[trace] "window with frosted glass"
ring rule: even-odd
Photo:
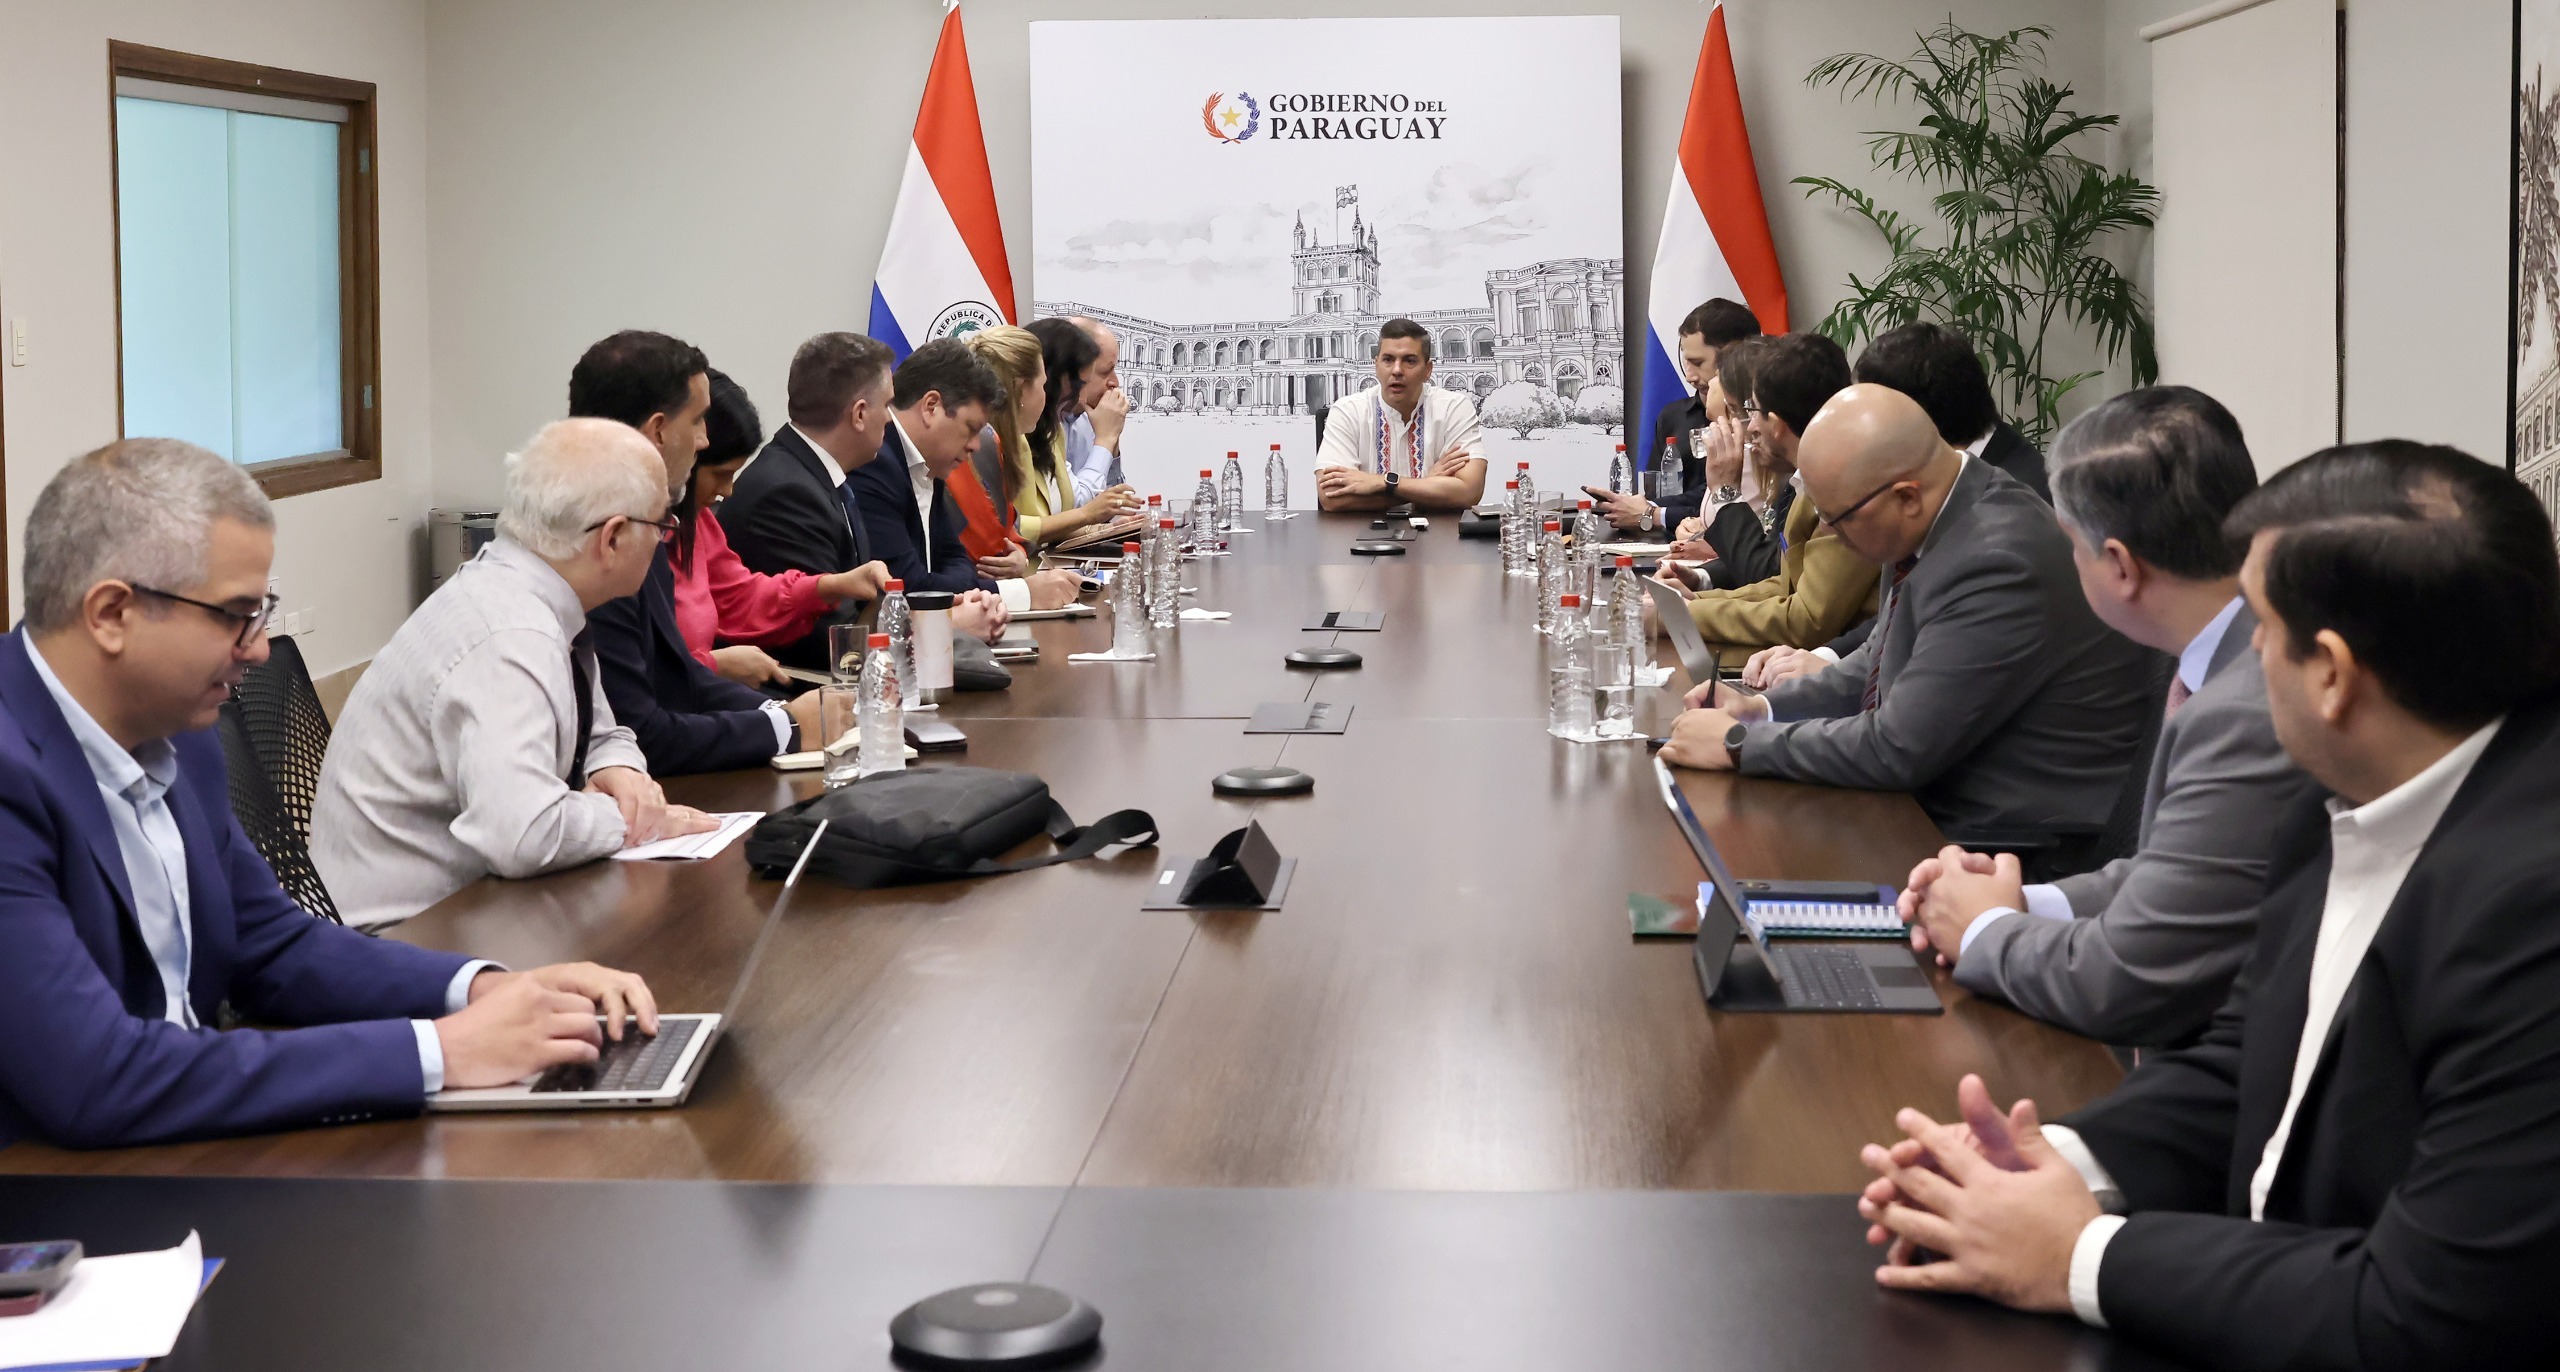
[[[124,434],[183,438],[245,465],[347,453],[340,149],[344,118],[303,117],[119,93],[115,101]]]

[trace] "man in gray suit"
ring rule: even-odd
[[[1948,445],[1915,400],[1879,385],[1855,385],[1839,393],[1813,418],[1798,447],[1803,492],[1845,544],[1888,571],[1878,629],[1863,647],[1822,672],[1753,697],[1723,686],[1694,691],[1662,757],[1679,765],[1868,789],[1912,792],[1942,830],[2063,837],[2086,846],[2114,808],[2143,726],[2147,695],[2142,649],[2101,623],[2076,589],[2070,542],[2050,509],[2023,482]]]
[[[2204,1028],[2252,947],[2274,827],[2310,783],[2284,752],[2270,719],[2265,679],[2250,640],[2256,623],[2238,592],[2239,555],[2220,534],[2225,517],[2258,483],[2238,425],[2220,403],[2188,387],[2156,387],[2116,397],[2074,421],[2055,444],[2053,490],[2086,598],[2097,615],[2135,641],[2179,657],[2145,791],[2139,852],[2093,872],[2038,887],[2023,885],[2017,861],[1949,849],[1915,868],[1901,903],[1918,947],[1935,947],[1968,990],[2007,1000],[2027,1013],[2110,1043],[2150,1045],[2182,1043]]]

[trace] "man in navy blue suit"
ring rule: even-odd
[[[373,939],[308,915],[286,896],[229,811],[224,755],[212,729],[227,693],[265,655],[275,526],[268,501],[241,468],[177,440],[138,438],[79,457],[47,484],[26,521],[23,624],[0,640],[0,1146],[29,1135],[74,1148],[128,1145],[413,1113],[439,1088],[500,1085],[597,1056],[599,1009],[619,1037],[627,1014],[654,1033],[656,1006],[640,978],[584,963],[511,973],[490,963]],[[218,1031],[225,1004],[252,1020],[297,1028]]]
[[[994,408],[1004,403],[1003,385],[992,370],[957,339],[937,339],[919,347],[894,369],[888,429],[875,459],[850,471],[846,483],[855,490],[872,555],[883,561],[908,591],[984,592],[1000,596],[1007,611],[1054,609],[1073,601],[1079,588],[1075,573],[1062,569],[1031,571],[1024,562],[1002,579],[986,576],[960,541],[965,520],[945,487],[944,478],[970,455]]]

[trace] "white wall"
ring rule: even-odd
[[[384,478],[279,501],[278,579],[287,611],[311,609],[316,629],[305,645],[316,674],[368,659],[412,604],[412,528],[422,521],[429,491],[425,125],[425,0],[0,0],[0,85],[10,117],[0,123],[0,318],[26,319],[31,353],[25,368],[2,365],[12,619],[17,614],[17,568],[24,517],[43,485],[69,458],[118,437],[117,341],[107,42],[115,39],[377,83]]]
[[[2354,0],[2348,6],[2345,438],[2405,437],[2448,443],[2501,466],[2506,462],[2511,161],[2512,17],[2509,5],[2481,0]]]
[[[436,494],[441,503],[487,500],[497,489],[501,454],[562,407],[566,375],[581,347],[617,327],[652,326],[697,342],[779,421],[789,352],[813,332],[864,326],[872,274],[941,11],[931,0],[737,0],[711,9],[676,0],[437,0],[428,12],[433,256]],[[2040,22],[2056,26],[2053,70],[2098,105],[2105,79],[2100,8],[2088,0],[1729,0],[1728,23],[1773,227],[1799,328],[1819,320],[1852,272],[1872,273],[1885,259],[1873,235],[1785,184],[1791,176],[1826,172],[1872,186],[1862,131],[1910,119],[1804,87],[1804,72],[1838,50],[1907,53],[1915,31],[1948,15],[1977,30]],[[1659,0],[1636,6],[1532,0],[1406,0],[1397,14],[1622,13],[1628,299],[1642,301],[1677,131],[1708,8]],[[1030,302],[1027,22],[1036,19],[1268,16],[1271,6],[1223,0],[969,0],[964,13],[990,158],[1021,301]],[[1288,10],[1313,16],[1372,13],[1372,4],[1311,0]],[[1140,174],[1095,149],[1095,175]],[[1888,203],[1919,209],[1921,196],[1886,185]]]

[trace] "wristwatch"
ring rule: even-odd
[[[1384,493],[1392,500],[1397,497],[1399,491],[1400,475],[1391,470],[1385,473],[1385,482]]]
[[[1639,531],[1650,532],[1655,528],[1657,514],[1659,507],[1648,503],[1645,511],[1638,524]]]
[[[1713,494],[1713,500],[1720,504],[1728,504],[1736,502],[1741,499],[1741,492],[1738,485],[1726,485],[1716,488]]]
[[[1747,735],[1747,724],[1737,721],[1728,730],[1723,742],[1730,762],[1737,771],[1740,764],[1740,752]]]

